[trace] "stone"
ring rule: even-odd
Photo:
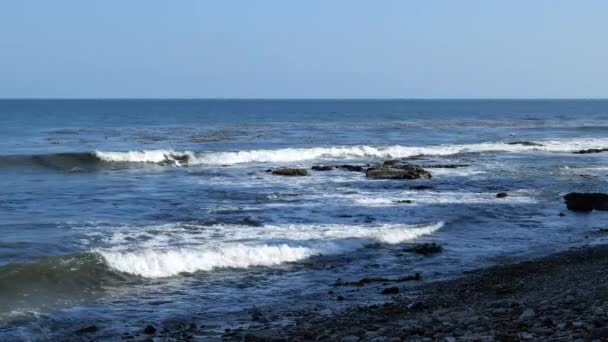
[[[573,152],[575,154],[584,154],[597,153],[608,152],[608,148],[601,148],[599,149],[591,149],[581,150]]]
[[[443,247],[441,245],[434,243],[422,243],[424,244],[419,244],[414,246],[413,248],[407,249],[406,250],[406,251],[413,252],[417,254],[427,255],[439,253],[443,251]]]
[[[519,317],[520,320],[528,320],[534,318],[535,314],[535,312],[533,309],[529,308],[527,309],[525,309]]]
[[[398,168],[395,166],[391,167],[369,168],[366,173],[367,178],[374,179],[431,179],[431,173],[419,166],[413,165],[399,165]]]
[[[382,290],[381,294],[385,295],[389,295],[398,294],[400,291],[398,287],[387,287]]]
[[[153,334],[155,333],[157,329],[153,326],[151,325],[149,325],[145,327],[143,331],[146,334]]]
[[[586,212],[590,212],[593,210],[608,210],[608,194],[600,193],[583,193],[573,192],[564,196],[565,201],[568,209],[574,211]]]
[[[272,174],[276,175],[287,176],[308,176],[308,174],[307,170],[299,168],[283,168],[281,169],[274,170],[273,169]]]
[[[332,166],[327,166],[315,165],[314,167],[313,165],[311,169],[315,171],[330,171],[334,169],[336,167]]]
[[[423,303],[419,301],[411,303],[407,306],[408,310],[412,311],[416,311],[424,309],[425,307],[424,303]]]
[[[499,193],[495,196],[498,198],[504,198],[508,197],[508,194],[504,192],[500,192],[502,193]]]

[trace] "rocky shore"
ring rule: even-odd
[[[241,330],[229,330],[223,335],[224,340],[233,341],[463,341],[608,341],[608,246],[602,245],[575,249],[535,260],[514,264],[502,265],[471,272],[457,279],[416,286],[398,285],[390,293],[397,293],[387,304],[353,307],[329,318],[312,314],[303,316],[292,324],[279,328],[266,328],[253,331]]]

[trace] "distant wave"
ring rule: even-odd
[[[305,148],[290,148],[270,150],[253,150],[229,152],[193,152],[189,151],[179,152],[171,150],[138,151],[118,152],[94,152],[98,157],[105,161],[162,163],[176,165],[186,164],[195,165],[230,165],[261,162],[274,163],[283,163],[316,160],[328,160],[378,158],[403,158],[421,155],[434,155],[438,156],[464,153],[495,152],[522,152],[533,151],[556,152],[572,152],[583,149],[608,147],[608,139],[593,139],[582,139],[535,141],[531,144],[515,144],[506,142],[424,146],[420,147],[396,145],[390,146],[368,146],[364,145],[352,146],[321,147]]]
[[[471,144],[456,144],[421,146],[404,146],[400,145],[384,146],[370,146],[366,145],[302,148],[267,149],[224,152],[204,152],[165,150],[111,151],[100,151],[76,153],[65,153],[34,155],[16,155],[0,156],[0,167],[29,165],[40,166],[74,172],[93,170],[106,167],[121,167],[138,164],[151,164],[167,166],[210,165],[233,165],[247,163],[289,163],[316,160],[340,160],[374,158],[404,158],[422,155],[441,156],[465,153],[500,152],[530,152],[534,151],[551,152],[571,152],[587,149],[599,149],[608,147],[608,138],[584,138],[582,139],[573,139],[534,141],[524,143],[494,142]]]

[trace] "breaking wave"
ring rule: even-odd
[[[290,148],[271,150],[257,150],[226,152],[178,152],[171,150],[164,150],[117,152],[94,152],[98,157],[105,161],[126,162],[143,162],[156,163],[204,165],[231,165],[245,163],[265,162],[274,163],[318,160],[376,158],[403,158],[421,155],[450,155],[462,153],[496,152],[522,152],[533,151],[556,152],[573,152],[584,149],[601,148],[608,146],[608,139],[590,139],[555,140],[518,143],[501,142],[491,143],[424,146],[420,147],[395,145],[391,146],[368,146],[364,145],[356,146],[319,147],[309,148]]]
[[[247,233],[234,232],[237,236],[231,236],[231,240],[211,245],[191,245],[198,238],[202,243],[207,235],[182,237],[190,242],[190,246],[179,248],[152,246],[134,250],[121,248],[97,249],[95,252],[102,256],[109,267],[119,272],[151,278],[176,276],[181,273],[192,273],[200,271],[210,271],[220,268],[246,268],[260,266],[269,267],[291,262],[296,262],[315,256],[332,255],[348,253],[372,244],[396,244],[430,234],[443,227],[443,222],[427,225],[405,225],[389,224],[376,227],[337,225],[305,226],[280,226],[248,227]],[[240,242],[235,241],[251,240],[261,228],[267,233],[264,241]],[[166,236],[158,236],[166,247],[169,240]]]
[[[124,166],[130,164],[152,164],[168,166],[205,165],[231,165],[247,163],[283,163],[316,160],[339,160],[373,158],[404,158],[423,155],[443,156],[464,153],[497,152],[562,152],[566,153],[589,149],[600,149],[608,147],[608,138],[586,138],[544,141],[508,142],[422,146],[418,147],[397,145],[389,146],[366,146],[368,145],[305,148],[290,148],[270,150],[257,150],[222,152],[203,152],[164,150],[116,151],[102,151],[75,153],[62,153],[42,155],[18,155],[0,156],[0,167],[30,165],[34,165],[74,172],[88,171],[109,166]]]

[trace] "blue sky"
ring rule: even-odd
[[[272,0],[244,1],[76,0],[4,0],[0,5],[0,97],[87,98],[113,97],[124,98],[432,98],[571,98],[608,97],[608,1],[519,0],[369,1],[316,0],[300,1]]]

